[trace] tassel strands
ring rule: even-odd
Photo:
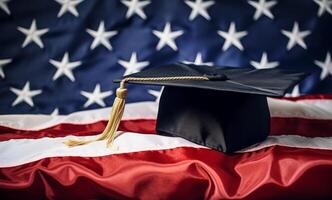
[[[116,134],[116,132],[120,123],[124,111],[125,103],[125,99],[127,95],[127,90],[125,87],[124,82],[125,84],[125,79],[121,81],[120,86],[116,91],[116,97],[113,104],[111,113],[106,127],[104,130],[97,139],[93,140],[84,141],[74,140],[69,140],[65,142],[64,142],[67,146],[72,147],[87,144],[93,142],[107,139],[107,147],[111,146],[115,138]]]
[[[129,77],[122,79],[120,83],[120,87],[116,91],[116,97],[113,104],[111,113],[106,127],[102,133],[96,138],[98,139],[84,141],[80,140],[69,140],[64,142],[67,146],[72,147],[88,144],[96,141],[107,140],[107,147],[111,147],[116,136],[116,133],[123,115],[125,106],[125,99],[127,95],[127,90],[125,87],[125,83],[130,81],[134,82],[155,81],[163,81],[186,80],[210,80],[205,76],[180,76],[178,77],[153,77],[147,78],[133,77]]]

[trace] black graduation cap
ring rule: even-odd
[[[125,83],[157,85],[165,86],[160,98],[156,129],[159,134],[183,137],[193,142],[210,147],[217,150],[225,152],[233,152],[257,143],[263,140],[268,136],[270,129],[270,115],[266,96],[279,97],[284,95],[287,90],[295,85],[306,76],[306,73],[279,69],[223,68],[177,63],[153,68],[126,76],[121,80],[114,81],[120,83],[120,87],[117,91],[117,97],[114,103],[109,123],[103,132],[97,140],[108,139],[110,145],[114,139],[115,134],[122,116],[124,107],[124,101],[127,91],[124,87]],[[92,141],[68,141],[66,144],[70,146],[74,146],[87,143]]]

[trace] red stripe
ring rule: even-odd
[[[3,141],[11,139],[36,139],[44,137],[63,137],[69,135],[82,136],[95,135],[101,133],[104,129],[108,121],[100,121],[94,123],[81,125],[73,124],[61,124],[48,128],[36,131],[31,131],[19,130],[0,126],[0,141]],[[119,128],[120,131],[136,132],[139,133],[151,134],[155,133],[155,126],[156,120],[147,120],[143,119],[141,120],[125,120],[121,121]]]
[[[316,94],[312,95],[306,95],[295,97],[283,97],[279,99],[282,99],[294,101],[305,100],[321,100],[325,99],[330,100],[332,99],[332,94]]]
[[[332,196],[331,184],[332,176],[332,151],[307,149],[301,149],[277,146],[249,153],[227,155],[208,149],[180,148],[156,151],[148,151],[89,158],[75,157],[65,157],[47,158],[19,166],[0,169],[0,191],[2,199],[119,199],[213,199],[229,198],[264,199],[297,199],[302,197],[306,199],[326,199]]]
[[[106,121],[101,121],[96,123],[80,125],[68,124],[60,124],[46,129],[35,131],[28,131],[18,130],[0,126],[0,141],[3,141],[11,139],[35,139],[45,137],[63,137],[69,135],[83,136],[99,134],[103,130],[106,125]],[[288,134],[299,135],[309,137],[332,137],[332,120],[319,120],[313,119],[293,118],[289,118],[273,117],[271,125],[271,135],[281,135]],[[119,130],[133,132],[149,134],[154,134],[156,121],[154,120],[126,120],[121,122]]]
[[[271,125],[271,135],[276,135],[291,134],[304,136],[309,137],[332,137],[332,120],[313,119],[295,118],[291,118],[273,117]]]

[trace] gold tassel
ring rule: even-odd
[[[125,80],[121,81],[120,86],[116,91],[116,97],[113,104],[112,109],[112,111],[109,120],[105,129],[104,130],[97,139],[93,140],[84,141],[74,140],[69,140],[63,143],[67,145],[67,146],[72,147],[87,144],[93,142],[107,139],[107,147],[111,146],[115,138],[116,134],[116,132],[120,123],[124,111],[125,103],[125,99],[127,95],[127,90],[124,86]]]
[[[129,81],[139,82],[150,81],[164,81],[187,80],[210,80],[204,76],[180,76],[178,77],[152,77],[148,78],[134,77],[129,77],[122,79],[120,83],[120,87],[116,91],[116,97],[112,107],[112,111],[108,122],[106,127],[102,133],[96,138],[98,139],[84,141],[76,140],[69,140],[64,142],[67,146],[72,147],[87,144],[93,142],[107,139],[107,147],[111,146],[116,136],[116,132],[120,123],[124,111],[125,103],[125,99],[127,95],[127,90],[125,87],[125,83]]]

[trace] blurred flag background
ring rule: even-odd
[[[240,0],[236,1],[226,0],[72,0],[0,0],[0,193],[6,199],[41,198],[58,199],[70,198],[93,199],[105,198],[122,199],[178,199],[182,198],[199,199],[241,198],[250,199],[297,197],[325,199],[332,196],[331,184],[332,172],[332,0]],[[117,149],[106,149],[104,141],[70,149],[61,143],[69,138],[81,137],[86,139],[101,132],[106,124],[117,86],[112,80],[142,70],[177,61],[219,67],[282,68],[310,72],[309,76],[281,99],[268,99],[272,119],[270,136],[265,142],[231,155],[227,155],[192,143],[183,139],[155,135],[155,122],[161,88],[150,86],[129,86],[128,104],[119,129],[124,132],[115,141]]]

